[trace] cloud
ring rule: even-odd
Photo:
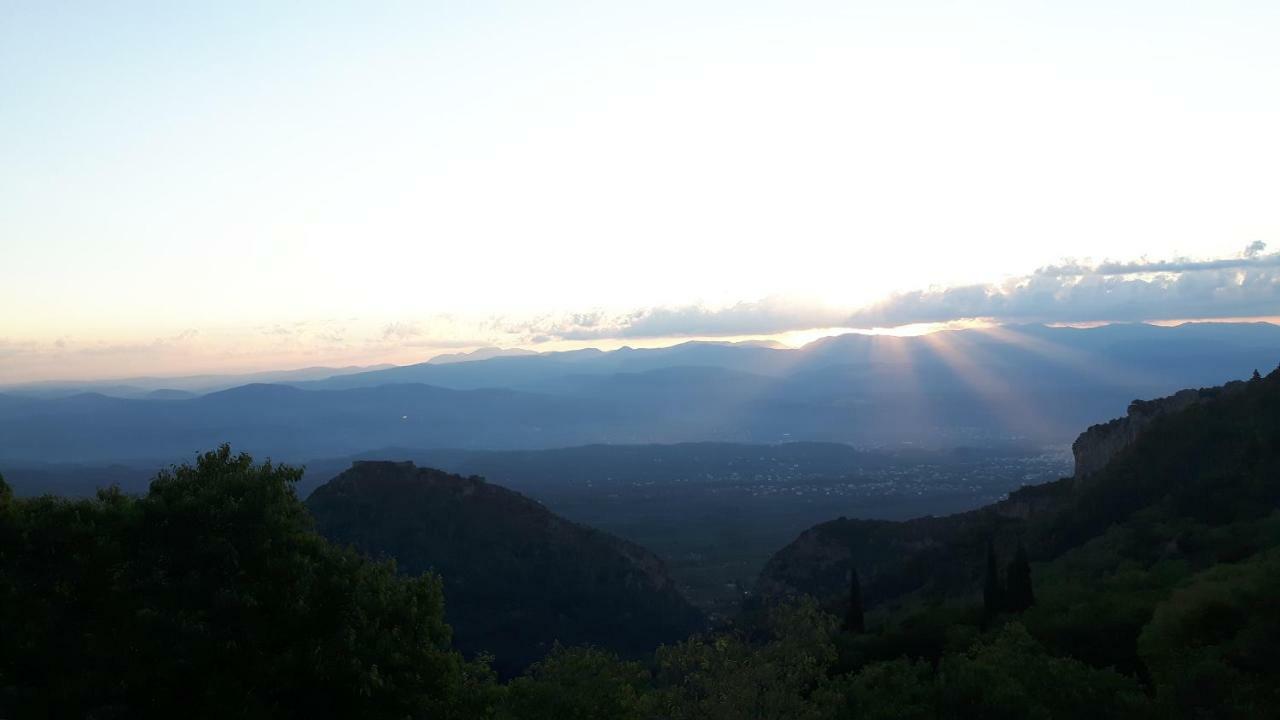
[[[622,313],[612,314],[596,311],[558,316],[546,316],[529,321],[503,322],[499,324],[501,331],[522,336],[530,342],[540,343],[552,340],[582,340],[714,336],[766,335],[796,330],[836,326],[841,325],[848,312],[814,303],[776,298],[767,298],[759,301],[742,302],[726,307],[712,307],[696,304],[677,306],[659,306]]]
[[[1280,267],[1280,253],[1262,255],[1267,246],[1265,242],[1255,241],[1242,251],[1238,257],[1206,260],[1195,260],[1184,258],[1162,261],[1143,260],[1127,262],[1106,261],[1094,266],[1081,265],[1073,262],[1040,268],[1035,274],[1053,277],[1063,277],[1093,275],[1107,276],[1152,273],[1177,273],[1210,270],[1224,270],[1269,267]]]
[[[1041,268],[1029,275],[1003,282],[901,292],[873,305],[856,310],[776,297],[721,307],[701,305],[659,306],[618,313],[591,311],[521,320],[495,319],[489,328],[518,342],[537,344],[559,340],[578,341],[638,338],[752,336],[831,327],[871,328],[983,318],[1003,322],[1095,322],[1274,316],[1280,313],[1280,253],[1264,254],[1267,244],[1256,240],[1234,258],[1115,261],[1087,264],[1071,261]]]
[[[5,337],[0,337],[0,358],[13,357],[39,352],[41,348],[40,344],[33,341],[21,340],[15,340]]]
[[[383,339],[405,339],[419,336],[423,333],[422,329],[415,324],[403,322],[392,322],[384,326],[381,334]]]
[[[987,318],[1000,322],[1100,322],[1272,316],[1280,314],[1280,253],[1261,255],[1266,245],[1254,242],[1239,258],[1197,261],[1181,259],[1172,261],[1106,262],[1093,267],[1069,264],[1044,268],[1027,277],[996,284],[940,288],[902,293],[851,314],[846,321],[852,327],[894,326],[913,323],[940,322],[970,318]]]

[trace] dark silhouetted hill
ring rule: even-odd
[[[544,655],[555,644],[591,644],[629,655],[646,653],[660,643],[676,641],[701,628],[702,616],[678,593],[660,560],[639,546],[560,518],[533,500],[475,477],[461,477],[403,462],[360,462],[315,491],[307,501],[322,535],[339,544],[349,544],[374,557],[394,559],[402,573],[415,574],[430,570],[442,576],[447,600],[446,617],[454,629],[456,646],[468,653],[492,652],[498,670],[511,674]]]

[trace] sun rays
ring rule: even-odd
[[[925,335],[918,338],[930,355],[947,367],[958,380],[966,385],[1006,428],[1019,437],[1043,438],[1052,436],[1049,425],[1043,416],[1016,386],[1009,382],[1010,378],[1001,376],[989,353],[964,332],[949,332]]]
[[[1090,353],[1042,338],[1011,326],[993,325],[976,329],[977,332],[999,342],[1014,346],[1082,376],[1114,386],[1142,386],[1150,381],[1150,376],[1140,374],[1109,359],[1100,353]]]

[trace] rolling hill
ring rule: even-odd
[[[661,643],[679,640],[702,627],[703,617],[678,592],[660,560],[639,546],[558,517],[533,500],[475,477],[461,477],[404,462],[360,462],[313,492],[307,501],[320,533],[335,543],[352,546],[376,558],[394,558],[400,571],[412,575],[431,570],[442,576],[447,600],[445,616],[453,628],[456,646],[468,653],[491,652],[496,668],[509,675],[546,654],[554,644],[592,644],[628,655],[648,653]]]

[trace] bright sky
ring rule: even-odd
[[[1266,1],[882,2],[660,2],[60,2],[0,3],[0,381],[423,358],[452,346],[570,341],[558,327],[656,308],[751,308],[762,302],[821,317],[786,329],[813,330],[896,292],[1008,281],[1065,259],[1231,258],[1255,240],[1280,248],[1280,3]],[[672,335],[754,335],[692,326]]]

